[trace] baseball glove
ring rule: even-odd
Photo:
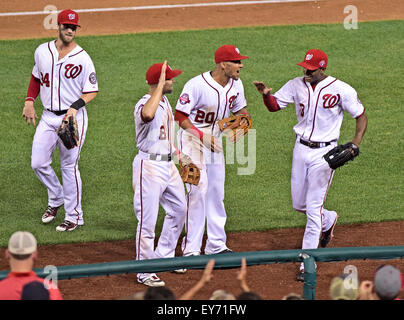
[[[182,154],[179,161],[180,175],[184,183],[188,183],[190,184],[197,185],[199,184],[200,176],[200,171],[198,167],[193,163],[189,156]]]
[[[71,149],[78,145],[79,140],[79,136],[78,132],[76,119],[71,115],[65,115],[65,117],[63,118],[61,126],[57,129],[57,133],[59,137],[62,141],[64,145],[67,149]]]
[[[355,157],[359,155],[359,147],[354,144],[350,142],[343,145],[339,145],[330,150],[329,152],[324,155],[324,158],[328,163],[331,169],[337,169],[337,168],[342,166],[347,162],[354,159]]]
[[[235,115],[230,117],[219,120],[218,123],[220,130],[225,133],[229,141],[234,143],[238,141],[242,136],[246,135],[248,131],[252,126],[252,122],[251,118],[247,115]]]

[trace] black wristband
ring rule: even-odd
[[[80,98],[71,105],[70,108],[74,108],[74,109],[78,110],[82,107],[85,106],[85,101],[81,98]]]

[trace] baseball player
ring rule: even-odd
[[[184,256],[200,254],[206,219],[207,229],[207,240],[204,254],[212,254],[232,252],[226,245],[226,235],[225,231],[226,215],[224,204],[224,193],[225,171],[224,155],[222,151],[221,133],[216,124],[218,120],[229,117],[230,111],[234,114],[248,114],[246,110],[246,102],[243,85],[240,79],[240,72],[243,67],[242,60],[249,57],[241,55],[239,49],[232,45],[224,45],[217,49],[215,53],[216,68],[212,71],[208,71],[193,78],[186,83],[178,100],[176,107],[175,119],[181,127],[178,133],[178,144],[182,152],[190,157],[200,170],[200,181],[198,185],[186,184],[188,209],[185,223],[186,235],[181,243]]]
[[[34,136],[32,148],[31,166],[38,177],[48,190],[48,206],[42,217],[42,223],[47,224],[55,219],[58,210],[63,204],[65,211],[65,221],[56,228],[57,231],[72,231],[84,224],[81,202],[82,194],[82,183],[78,166],[80,152],[85,140],[88,123],[86,105],[96,97],[98,90],[97,78],[93,63],[89,55],[75,41],[76,30],[79,26],[77,12],[70,10],[63,10],[58,15],[58,39],[41,44],[36,50],[34,57],[35,62],[22,115],[26,120],[28,124],[32,123],[35,128],[37,116],[34,106],[34,102],[39,93],[44,108],[42,116]],[[68,150],[59,139],[56,131],[61,124],[65,115],[73,115],[77,122],[79,134],[79,145],[72,149]],[[53,151],[59,147],[63,186],[51,166]]]
[[[274,112],[286,108],[289,104],[294,103],[296,109],[297,123],[293,128],[296,135],[291,174],[291,185],[292,205],[295,210],[306,214],[307,221],[301,249],[316,249],[320,241],[321,247],[326,247],[331,240],[338,216],[336,212],[324,209],[324,204],[334,173],[323,157],[328,151],[336,146],[340,133],[340,129],[343,119],[344,111],[348,112],[356,121],[356,133],[351,143],[359,147],[367,127],[367,119],[364,108],[354,88],[340,80],[325,74],[328,61],[327,55],[320,49],[312,49],[307,51],[303,62],[297,64],[303,68],[304,76],[290,80],[278,91],[273,95],[269,92],[273,89],[267,87],[264,82],[254,81],[256,88],[263,96],[264,102],[270,112]],[[304,281],[303,262],[297,277],[298,281]]]
[[[174,118],[171,106],[165,94],[172,92],[175,77],[181,74],[182,70],[171,70],[166,61],[162,64],[160,63],[152,65],[147,71],[146,76],[150,91],[140,99],[134,109],[134,115],[138,153],[134,159],[133,166],[134,210],[138,221],[136,239],[136,260],[140,260],[157,258],[174,257],[176,245],[183,227],[186,211],[186,202],[184,185],[172,158],[176,151],[174,143]],[[154,273],[139,273],[137,276],[138,282],[153,287],[165,286],[165,283]],[[154,251],[155,227],[158,216],[159,204],[164,208],[166,214],[160,237],[156,248]]]

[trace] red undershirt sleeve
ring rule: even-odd
[[[32,75],[30,80],[26,98],[25,101],[35,101],[40,91],[40,80]]]
[[[179,126],[181,126],[182,122],[188,119],[189,114],[188,116],[186,113],[176,110],[174,117],[174,120],[179,122]],[[203,132],[194,126],[192,126],[188,131],[197,137],[202,141],[203,137]]]
[[[263,99],[264,103],[266,106],[269,112],[275,112],[280,110],[280,108],[275,97],[269,93],[267,95],[263,95]]]

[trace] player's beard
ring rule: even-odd
[[[65,44],[63,45],[67,45],[71,44],[74,40],[75,36],[73,33],[72,36],[68,37],[64,34],[62,30],[59,30],[59,36],[60,40]]]
[[[163,88],[163,94],[168,94],[172,93],[173,89],[173,84],[171,83],[166,83]]]

